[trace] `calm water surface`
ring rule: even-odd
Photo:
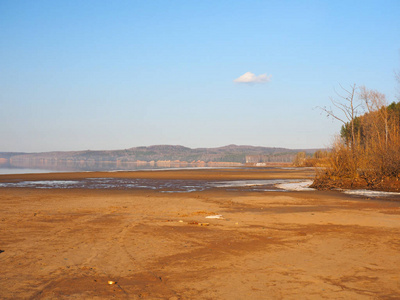
[[[61,171],[51,170],[41,169],[23,168],[0,168],[0,174],[22,174],[41,173],[46,173],[59,172],[63,172]]]

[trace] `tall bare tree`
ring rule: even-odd
[[[363,104],[355,97],[357,89],[356,84],[354,84],[347,89],[340,85],[342,93],[335,91],[337,95],[341,100],[337,100],[333,98],[330,98],[331,104],[338,110],[336,111],[330,107],[318,107],[327,114],[327,117],[331,117],[341,122],[345,126],[347,123],[350,124],[351,132],[351,141],[350,148],[354,149],[356,142],[355,123],[355,119],[358,115],[358,111]]]

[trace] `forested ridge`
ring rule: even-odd
[[[29,160],[58,160],[81,161],[108,161],[112,162],[117,161],[123,162],[146,161],[159,161],[166,160],[175,161],[177,160],[190,162],[194,161],[215,162],[231,162],[246,163],[246,156],[261,155],[270,158],[271,161],[282,161],[283,157],[287,161],[291,161],[297,152],[302,151],[312,154],[317,149],[293,149],[266,147],[246,146],[230,145],[222,147],[212,148],[196,148],[194,149],[178,145],[154,145],[156,146],[138,147],[120,150],[109,150],[95,151],[91,150],[81,151],[65,151],[34,153],[8,153],[6,152],[0,153],[0,157],[2,157],[16,161]]]

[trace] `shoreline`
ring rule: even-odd
[[[393,192],[400,192],[400,181],[397,179],[387,178],[373,184],[369,184],[366,180],[359,178],[355,179],[334,177],[333,178],[326,176],[315,177],[312,187],[321,190],[344,189],[348,190],[352,190],[363,189],[372,191]]]
[[[263,191],[283,190],[290,191],[304,191],[308,189],[318,191],[334,191],[355,196],[395,200],[400,200],[400,189],[386,188],[374,189],[364,184],[356,184],[350,180],[321,180],[315,177],[315,168],[262,167],[250,167],[236,168],[232,167],[222,168],[209,168],[193,168],[138,170],[131,171],[71,172],[16,174],[0,174],[0,188],[35,188],[35,181],[42,185],[36,188],[60,188],[64,189],[75,188],[103,189],[108,188],[131,189],[136,187],[133,181],[142,180],[159,181],[159,185],[165,185],[167,180],[203,182],[204,189],[198,187],[191,190],[177,188],[174,192],[188,192],[210,189],[212,184],[225,181],[237,182],[236,189],[240,188],[245,189],[246,186],[257,185],[273,186],[272,190],[267,188]],[[91,182],[86,188],[83,182],[78,187],[74,185],[75,181],[94,180],[101,180],[106,178],[115,180],[107,186],[103,185],[95,186]],[[158,182],[153,182],[148,188],[154,189]],[[173,192],[174,188],[166,190],[161,188],[156,188],[166,192]],[[254,188],[253,191],[262,191],[264,190]],[[261,181],[259,182],[244,182],[246,181]],[[281,180],[281,182],[272,182],[276,180]],[[309,183],[305,187],[305,181]],[[202,183],[196,183],[197,187]],[[146,189],[143,185],[141,188]]]

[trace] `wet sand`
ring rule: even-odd
[[[305,191],[299,192],[277,191],[254,191],[249,187],[235,188],[215,188],[187,193],[164,193],[158,190],[133,188],[89,189],[82,188],[64,189],[49,189],[18,187],[0,189],[0,251],[0,299],[294,299],[398,299],[400,294],[400,204],[397,200],[373,199],[336,192]],[[199,180],[214,181],[281,179],[310,179],[313,175],[311,170],[269,169],[222,169],[101,173],[65,173],[18,175],[0,175],[0,183],[42,180],[84,180],[88,178],[137,178],[153,180]],[[223,219],[208,219],[212,215],[222,215]]]

